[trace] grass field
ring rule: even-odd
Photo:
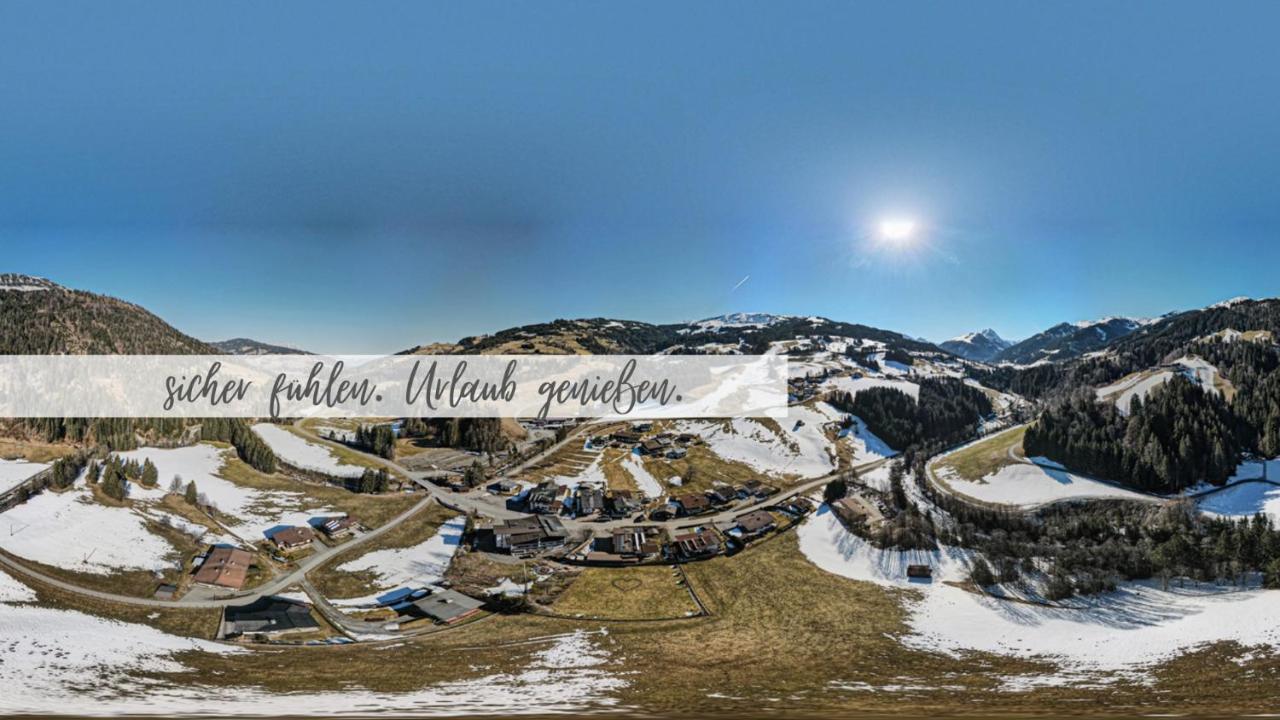
[[[692,584],[712,612],[711,618],[647,623],[572,620],[530,615],[497,616],[431,635],[388,643],[316,648],[267,647],[233,657],[187,652],[177,657],[191,672],[164,675],[164,682],[223,688],[252,686],[276,693],[365,689],[381,692],[402,692],[505,672],[517,672],[558,633],[608,630],[593,640],[611,656],[604,669],[626,679],[628,686],[616,692],[616,704],[657,715],[756,717],[764,713],[820,716],[962,714],[977,716],[1062,716],[1105,711],[1111,715],[1259,713],[1273,707],[1280,657],[1262,652],[1244,660],[1224,646],[1209,647],[1170,662],[1157,671],[1153,686],[1118,678],[1110,685],[1089,687],[1029,686],[1015,690],[1001,689],[1009,678],[1046,669],[1045,664],[982,654],[953,657],[904,648],[895,637],[907,630],[902,593],[821,572],[801,555],[790,532],[733,557],[686,565]],[[155,626],[170,632],[209,637],[216,623],[217,611],[156,611],[70,597],[36,585],[43,603]]]
[[[562,615],[595,619],[621,619],[625,620],[681,618],[698,611],[687,590],[679,580],[679,575],[670,567],[665,564],[623,568],[588,568],[582,571],[550,608],[552,612]]]
[[[1010,452],[1020,455],[1022,443],[1027,427],[1024,425],[994,434],[980,441],[947,455],[936,463],[935,467],[939,475],[944,475],[943,470],[949,470],[964,479],[976,482],[1015,462],[1010,456]]]
[[[73,453],[77,448],[70,445],[18,440],[7,438],[0,438],[0,458],[10,460],[22,459],[37,463],[49,463],[59,458]]]
[[[279,474],[267,475],[252,468],[236,457],[231,456],[217,474],[225,479],[243,486],[262,490],[277,491],[303,492],[315,502],[358,517],[367,527],[378,527],[406,510],[423,497],[420,493],[396,493],[377,495],[354,493],[338,486],[319,483],[302,482]]]
[[[410,547],[423,542],[435,535],[442,524],[458,514],[434,503],[376,539],[335,556],[321,567],[309,573],[308,578],[325,597],[335,599],[357,597],[369,594],[371,585],[378,579],[371,571],[353,572],[338,571],[339,566],[369,552],[384,549]]]

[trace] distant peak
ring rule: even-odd
[[[1251,298],[1246,296],[1238,296],[1214,304],[1209,306],[1209,309],[1229,308],[1242,303],[1251,301]]]
[[[743,327],[761,327],[770,325],[790,319],[790,316],[765,313],[756,313],[736,312],[704,319],[690,324],[702,329],[713,329]]]
[[[981,339],[996,345],[1009,345],[1008,341],[1004,340],[997,332],[990,328],[987,328],[982,330],[965,334],[951,339],[947,342],[972,343]]]
[[[1101,325],[1121,324],[1133,327],[1137,327],[1150,324],[1159,320],[1161,318],[1141,318],[1127,317],[1110,316],[1092,320],[1080,321],[1069,324],[1077,328],[1083,329]]]

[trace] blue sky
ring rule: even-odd
[[[1241,295],[1275,296],[1280,255],[1280,51],[1273,40],[1280,4],[1239,2],[1216,8],[1186,3],[556,3],[28,3],[0,4],[0,266],[136,301],[193,335],[210,339],[242,335],[332,352],[378,352],[558,317],[612,316],[666,323],[737,310],[826,315],[937,339],[988,326],[1016,338],[1058,322],[1110,315],[1152,315]],[[867,252],[868,233],[882,218],[899,214],[921,223],[914,249]]]

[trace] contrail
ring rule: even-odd
[[[750,276],[749,274],[744,276],[740,281],[731,288],[731,293],[735,291],[749,280]]]

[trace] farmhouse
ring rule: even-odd
[[[271,542],[282,551],[291,552],[309,547],[315,538],[315,533],[310,527],[294,526],[277,531],[271,535]]]
[[[319,629],[319,625],[311,615],[310,606],[268,595],[246,605],[225,607],[218,634],[220,639],[242,636],[271,636]]]
[[[249,568],[253,563],[253,555],[245,550],[229,546],[219,545],[211,549],[193,573],[193,582],[200,584],[239,590],[244,586]]]
[[[568,534],[560,520],[553,516],[535,516],[507,520],[495,525],[493,529],[496,547],[513,555],[522,556],[562,546],[568,538]]]
[[[328,537],[332,539],[337,539],[349,536],[355,533],[359,528],[359,519],[353,516],[343,516],[329,519],[321,525],[322,532]]]
[[[452,590],[442,589],[436,589],[426,597],[413,601],[407,609],[408,613],[429,618],[438,623],[447,624],[453,624],[477,613],[483,607],[483,602]]]

